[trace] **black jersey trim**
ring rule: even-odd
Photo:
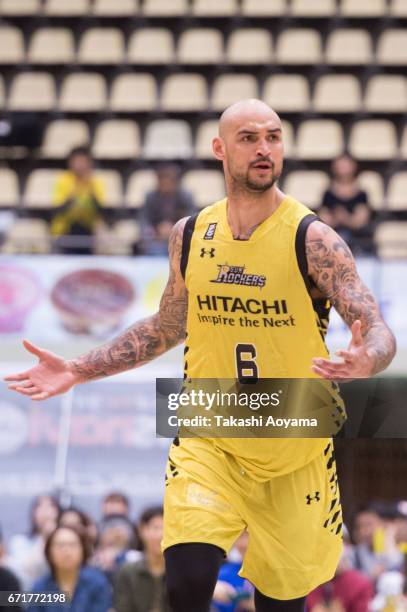
[[[185,279],[186,270],[188,262],[191,243],[192,237],[194,231],[197,218],[200,213],[196,213],[188,218],[185,224],[183,233],[182,244],[182,250],[180,264],[180,268],[182,276]]]
[[[310,224],[320,219],[314,214],[307,214],[300,222],[297,229],[295,241],[295,247],[298,265],[308,292],[310,292],[313,285],[308,273],[308,265],[306,255],[306,233]]]

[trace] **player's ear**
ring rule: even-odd
[[[222,161],[223,160],[225,156],[224,149],[224,145],[223,140],[219,137],[215,137],[212,142],[212,147],[214,155],[217,159]]]

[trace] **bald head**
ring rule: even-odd
[[[247,99],[235,103],[225,109],[220,118],[219,123],[219,136],[224,139],[231,133],[243,125],[248,122],[256,124],[261,124],[271,121],[276,128],[281,128],[281,120],[274,110],[261,100],[255,99]]]

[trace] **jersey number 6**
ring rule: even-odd
[[[257,382],[259,377],[258,374],[258,368],[254,359],[256,358],[256,347],[252,344],[240,343],[236,345],[235,353],[236,357],[237,374],[239,382],[243,384],[253,384]]]

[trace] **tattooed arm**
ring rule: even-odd
[[[187,303],[187,291],[180,270],[180,263],[182,247],[182,238],[186,219],[182,219],[174,226],[169,240],[170,270],[168,282],[161,299],[158,313],[136,323],[110,342],[75,359],[67,361],[52,353],[34,346],[25,340],[24,347],[39,358],[39,363],[28,371],[6,377],[10,388],[35,400],[42,400],[66,391],[74,385],[119,373],[145,364],[183,341],[186,333]]]
[[[394,336],[382,318],[377,304],[371,293],[359,277],[353,257],[349,248],[334,230],[319,221],[316,221],[309,226],[306,237],[306,251],[308,266],[308,272],[321,296],[327,297],[351,330],[352,337],[348,350],[342,350],[337,353],[344,360],[339,364],[326,359],[314,358],[313,371],[326,378],[340,379],[369,377],[383,370],[391,363],[396,351],[396,344]]]

